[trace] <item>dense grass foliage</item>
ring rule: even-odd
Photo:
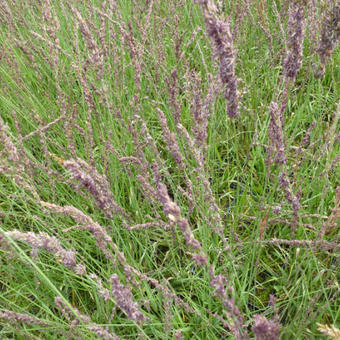
[[[124,1],[120,0],[62,1],[3,0],[0,5],[0,115],[0,339],[315,339],[340,337],[339,273],[340,149],[340,63],[338,43],[340,35],[340,2],[336,0],[235,0]]]

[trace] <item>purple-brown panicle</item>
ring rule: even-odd
[[[197,0],[197,2],[201,4],[203,10],[203,14],[207,32],[209,36],[215,45],[216,53],[219,59],[219,69],[221,81],[224,86],[224,96],[227,100],[227,113],[230,118],[236,118],[239,114],[239,105],[238,80],[235,73],[236,52],[234,48],[234,43],[232,33],[231,34],[230,22],[225,19],[221,20],[217,17],[217,9],[214,3],[210,0]]]
[[[111,287],[112,294],[118,306],[126,313],[128,318],[138,323],[141,323],[149,319],[141,312],[140,313],[139,307],[137,303],[133,301],[133,296],[131,290],[127,288],[121,283],[117,274],[113,274],[110,279]]]
[[[67,250],[62,247],[59,240],[55,236],[50,236],[46,233],[42,232],[38,233],[30,232],[21,232],[17,230],[6,231],[6,236],[14,240],[28,243],[32,248],[32,256],[36,256],[38,249],[44,249],[48,252],[54,254],[61,263],[66,267],[73,270],[76,274],[81,275],[86,274],[86,270],[84,266],[76,263],[76,253],[72,250]]]
[[[319,55],[320,59],[320,67],[316,74],[317,77],[323,77],[327,63],[331,56],[337,44],[340,37],[340,0],[335,0],[333,8],[327,9],[327,13],[322,23],[321,34],[317,51]]]
[[[306,0],[293,0],[289,2],[288,17],[287,30],[288,36],[286,56],[283,65],[284,70],[283,73],[284,77],[289,79],[294,82],[300,69],[302,64],[303,48],[304,35],[305,25],[305,18]]]
[[[254,317],[254,324],[252,328],[252,329],[255,334],[257,340],[278,340],[280,339],[280,335],[281,325],[277,322],[269,320],[266,317],[262,315],[256,314]]]

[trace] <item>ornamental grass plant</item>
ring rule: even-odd
[[[339,225],[340,203],[340,49],[340,0],[238,0],[171,0],[125,1],[121,0],[61,1],[1,0],[0,6],[0,339],[264,339],[336,339],[340,325],[340,230]]]

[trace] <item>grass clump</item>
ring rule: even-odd
[[[1,4],[0,170],[0,336],[5,338],[168,339],[319,339],[324,335],[336,339],[339,326],[339,211],[340,207],[339,132],[339,27],[340,5],[337,0],[321,1],[215,1],[210,0],[142,1],[6,1]]]

